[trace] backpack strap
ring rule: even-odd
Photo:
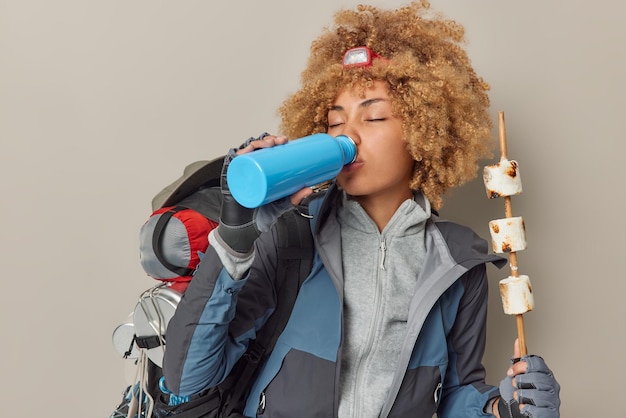
[[[168,262],[165,258],[161,250],[162,246],[163,233],[167,224],[172,216],[181,211],[188,208],[181,206],[176,206],[161,214],[155,226],[152,237],[152,245],[153,251],[160,263],[169,270],[177,275],[182,277],[189,276],[193,273],[193,270],[188,268],[176,266]]]
[[[224,383],[230,390],[226,393],[227,401],[223,416],[227,417],[234,411],[242,412],[250,389],[258,371],[259,366],[266,357],[271,353],[278,338],[284,329],[291,314],[300,286],[310,273],[313,261],[314,247],[309,221],[296,210],[284,214],[276,224],[278,237],[277,254],[278,260],[276,281],[277,303],[275,310],[257,336],[256,340],[252,341],[243,357],[237,364],[235,373],[231,372],[231,376],[237,376],[235,381],[228,382],[228,378]]]
[[[268,353],[272,350],[278,337],[282,332],[291,314],[300,287],[311,271],[313,261],[314,247],[309,220],[296,210],[285,213],[277,224],[278,241],[277,250],[278,263],[276,281],[277,297],[278,303],[272,318],[264,328],[268,325],[271,332],[260,335],[256,340],[256,344],[262,344]]]

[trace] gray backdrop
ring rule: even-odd
[[[0,213],[2,285],[1,300],[1,415],[8,417],[109,417],[133,371],[111,345],[112,330],[133,310],[139,293],[157,283],[145,275],[138,260],[138,230],[149,214],[152,195],[177,177],[188,162],[215,157],[252,134],[277,130],[276,107],[296,86],[312,40],[340,6],[354,6],[357,1],[162,1],[0,0]],[[513,198],[513,212],[526,220],[529,248],[517,254],[521,272],[532,277],[537,309],[525,316],[529,349],[545,356],[562,384],[562,417],[625,416],[617,370],[621,364],[626,332],[622,260],[624,240],[623,159],[624,149],[626,20],[621,2],[601,0],[595,2],[571,1],[433,0],[433,7],[465,25],[469,42],[467,47],[477,71],[492,85],[492,115],[505,111],[510,157],[520,163],[525,193]],[[515,319],[503,314],[496,286],[509,272],[491,270],[491,301],[486,362],[489,382],[497,383],[505,371],[515,335]],[[480,179],[449,194],[442,215],[468,224],[488,238],[487,221],[504,216],[502,200],[488,200]],[[400,6],[402,1],[376,1],[378,5]]]

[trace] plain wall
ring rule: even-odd
[[[144,274],[138,259],[138,231],[150,212],[150,200],[161,188],[179,176],[184,166],[192,161],[213,158],[252,135],[277,130],[276,108],[296,88],[312,41],[340,6],[354,6],[358,1],[164,1],[0,0],[0,266],[2,271],[0,368],[2,417],[108,417],[119,402],[130,375],[127,362],[114,349],[110,338],[115,327],[125,321],[141,292],[157,283]],[[466,27],[469,54],[476,69],[491,85],[492,115],[505,111],[509,156],[520,163],[524,192],[512,199],[514,214],[525,217],[529,249],[517,254],[521,273],[531,276],[537,308],[525,316],[529,350],[544,356],[562,384],[562,417],[625,416],[618,372],[625,346],[626,287],[623,275],[624,222],[624,120],[626,116],[626,20],[621,2],[602,0],[594,2],[572,1],[432,0],[432,6]],[[506,371],[515,335],[515,318],[503,314],[497,284],[510,272],[490,270],[490,315],[486,363],[489,383],[497,384]],[[488,200],[480,178],[448,195],[441,216],[468,224],[486,238],[488,220],[504,217],[502,200]],[[377,0],[376,5],[400,6],[405,2]]]

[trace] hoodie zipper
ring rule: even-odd
[[[376,342],[375,339],[376,332],[379,326],[380,316],[380,312],[382,301],[382,280],[381,275],[378,270],[376,273],[376,290],[374,304],[374,315],[368,333],[368,337],[365,344],[361,359],[357,368],[357,374],[355,386],[355,397],[353,407],[353,412],[358,418],[362,404],[359,394],[363,394],[361,388],[363,385],[362,380],[365,376],[363,370]],[[380,254],[379,265],[380,270],[385,270],[385,261],[387,249],[384,237],[381,237],[379,245]]]
[[[386,255],[386,249],[387,251],[386,244],[384,238],[382,238],[380,242],[380,247],[379,245],[380,251],[380,264],[379,266],[381,270],[385,270],[385,264],[384,266]]]

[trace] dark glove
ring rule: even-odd
[[[498,408],[501,418],[559,418],[560,397],[559,399],[560,386],[542,357],[531,355],[522,357],[519,361],[527,362],[527,372],[512,377],[508,376],[501,381],[499,386],[501,397],[498,404]],[[517,401],[513,396],[517,391]],[[520,411],[520,404],[524,405]]]
[[[223,198],[219,223],[217,231],[224,242],[233,250],[244,255],[249,254],[257,237],[263,232],[267,232],[282,214],[295,208],[288,197],[256,208],[247,208],[239,204],[233,197],[227,183],[227,172],[229,164],[237,155],[237,151],[243,149],[253,141],[261,140],[270,134],[264,133],[256,138],[249,138],[237,149],[231,148],[225,157],[221,175],[221,189]]]

